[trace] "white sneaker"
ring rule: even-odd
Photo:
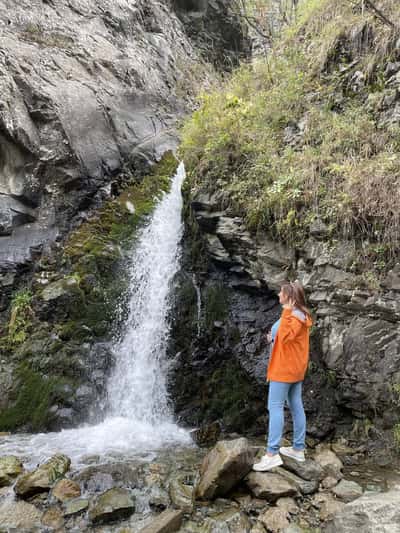
[[[254,464],[253,466],[253,470],[258,471],[267,471],[271,469],[279,466],[283,464],[283,462],[281,458],[278,454],[271,456],[270,456],[266,454],[261,458],[260,462]]]
[[[303,450],[295,450],[291,447],[281,447],[279,451],[279,453],[283,455],[294,459],[300,462],[305,462],[305,455]]]

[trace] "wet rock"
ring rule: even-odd
[[[42,524],[53,529],[61,528],[64,524],[64,520],[63,515],[61,511],[58,507],[51,507],[46,510],[42,517]]]
[[[321,467],[326,477],[327,476],[331,476],[340,479],[342,478],[342,472],[343,465],[342,461],[338,458],[336,454],[329,449],[328,448],[320,447],[315,454],[314,457],[315,462]]]
[[[270,472],[251,472],[245,479],[245,483],[254,495],[258,498],[266,499],[270,502],[274,502],[281,497],[294,496],[298,494],[297,488],[294,482],[287,479],[278,473]]]
[[[0,458],[0,487],[7,486],[13,483],[15,479],[18,475],[22,473],[23,469],[22,463],[17,457],[13,456],[4,456]]]
[[[40,529],[41,527],[41,522],[42,512],[40,511],[33,505],[23,501],[14,501],[6,500],[0,504],[0,529],[8,531],[35,531],[35,528]]]
[[[52,495],[60,501],[64,502],[71,499],[78,498],[81,494],[80,486],[72,480],[68,479],[62,479],[56,483],[52,490]]]
[[[307,495],[315,493],[318,489],[319,483],[317,479],[311,480],[305,480],[298,476],[294,473],[290,471],[283,468],[279,468],[275,471],[286,479],[291,482],[293,482],[298,489],[301,494]]]
[[[246,514],[240,511],[233,509],[228,509],[228,510],[211,517],[206,520],[208,531],[222,532],[223,531],[227,533],[249,533],[251,528],[251,524]]]
[[[128,490],[120,488],[113,488],[99,495],[92,503],[89,510],[89,519],[94,524],[99,524],[108,523],[117,520],[127,519],[135,511],[135,505],[134,498]]]
[[[53,484],[69,470],[71,462],[67,456],[59,454],[54,456],[35,470],[24,475],[19,478],[14,488],[17,495],[25,499],[40,493],[49,491]]]
[[[182,511],[178,510],[172,510],[168,509],[162,513],[154,520],[148,525],[140,530],[140,533],[172,533],[179,530],[181,526],[182,522],[183,515]]]
[[[258,518],[265,526],[267,530],[272,533],[279,533],[285,530],[285,528],[289,526],[288,513],[284,509],[278,508],[270,508],[265,513],[261,514]]]
[[[381,531],[396,533],[400,530],[400,491],[390,491],[385,493],[365,495],[350,503],[343,506],[342,510],[336,513],[334,517],[324,529],[324,533],[353,533],[356,531],[364,533],[373,533]]]
[[[337,500],[332,494],[328,493],[319,493],[314,496],[312,501],[314,506],[319,510],[319,515],[321,520],[323,521],[331,519],[332,517],[342,510],[345,504]]]
[[[362,487],[357,483],[353,481],[343,479],[331,490],[338,498],[347,503],[352,501],[362,496],[363,492]]]
[[[169,486],[169,493],[171,500],[175,507],[180,509],[186,513],[191,513],[193,509],[194,505],[194,487],[184,484],[181,479],[177,478],[172,480]]]
[[[156,485],[152,485],[150,489],[148,496],[149,505],[152,510],[161,511],[165,510],[170,504],[170,498],[168,492],[161,487]]]
[[[317,462],[310,459],[306,459],[306,461],[302,462],[296,461],[295,459],[282,455],[282,458],[285,468],[293,472],[300,477],[305,480],[315,480],[319,481],[323,476],[323,472],[321,466]]]
[[[120,462],[116,463],[90,466],[72,476],[73,480],[80,484],[83,490],[91,493],[96,492],[101,492],[114,487],[123,487],[134,488],[143,483],[143,474],[140,465],[134,462],[128,462],[124,463]]]
[[[219,422],[215,422],[213,423],[204,425],[197,429],[190,431],[191,436],[195,443],[199,446],[211,446],[215,445],[221,432],[221,426]]]
[[[76,499],[74,500],[70,500],[65,503],[64,508],[64,517],[68,517],[72,515],[78,514],[84,511],[88,508],[89,504],[89,500],[85,499]]]
[[[208,453],[203,462],[200,471],[200,478],[195,488],[195,497],[201,499],[212,499],[225,494],[231,489],[251,470],[255,454],[255,449],[251,447],[247,439],[243,438],[230,441],[219,441],[215,447]]]

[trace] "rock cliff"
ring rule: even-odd
[[[223,0],[188,4],[151,1],[40,0],[15,2],[2,0],[0,6],[0,266],[1,379],[3,392],[0,421],[3,428],[28,427],[57,427],[85,417],[90,407],[102,394],[112,360],[106,341],[119,313],[118,303],[124,291],[124,249],[145,216],[149,214],[156,198],[168,185],[168,177],[176,169],[176,162],[169,152],[177,146],[176,123],[188,109],[197,91],[215,77],[215,68],[225,68],[223,48],[233,57],[247,50],[245,28]],[[208,51],[212,56],[212,64],[205,60]],[[153,168],[162,158],[161,167]]]

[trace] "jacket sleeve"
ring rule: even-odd
[[[282,344],[286,344],[294,340],[298,335],[302,329],[303,325],[301,321],[296,318],[292,315],[292,309],[284,309],[281,316],[281,320],[279,330],[279,334],[280,340]]]

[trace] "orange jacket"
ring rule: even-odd
[[[312,324],[311,318],[308,316],[303,320],[295,314],[292,309],[284,308],[282,314],[278,330],[275,339],[268,367],[267,376],[267,381],[276,381],[290,383],[294,383],[303,380],[307,369],[309,356],[309,330]]]

